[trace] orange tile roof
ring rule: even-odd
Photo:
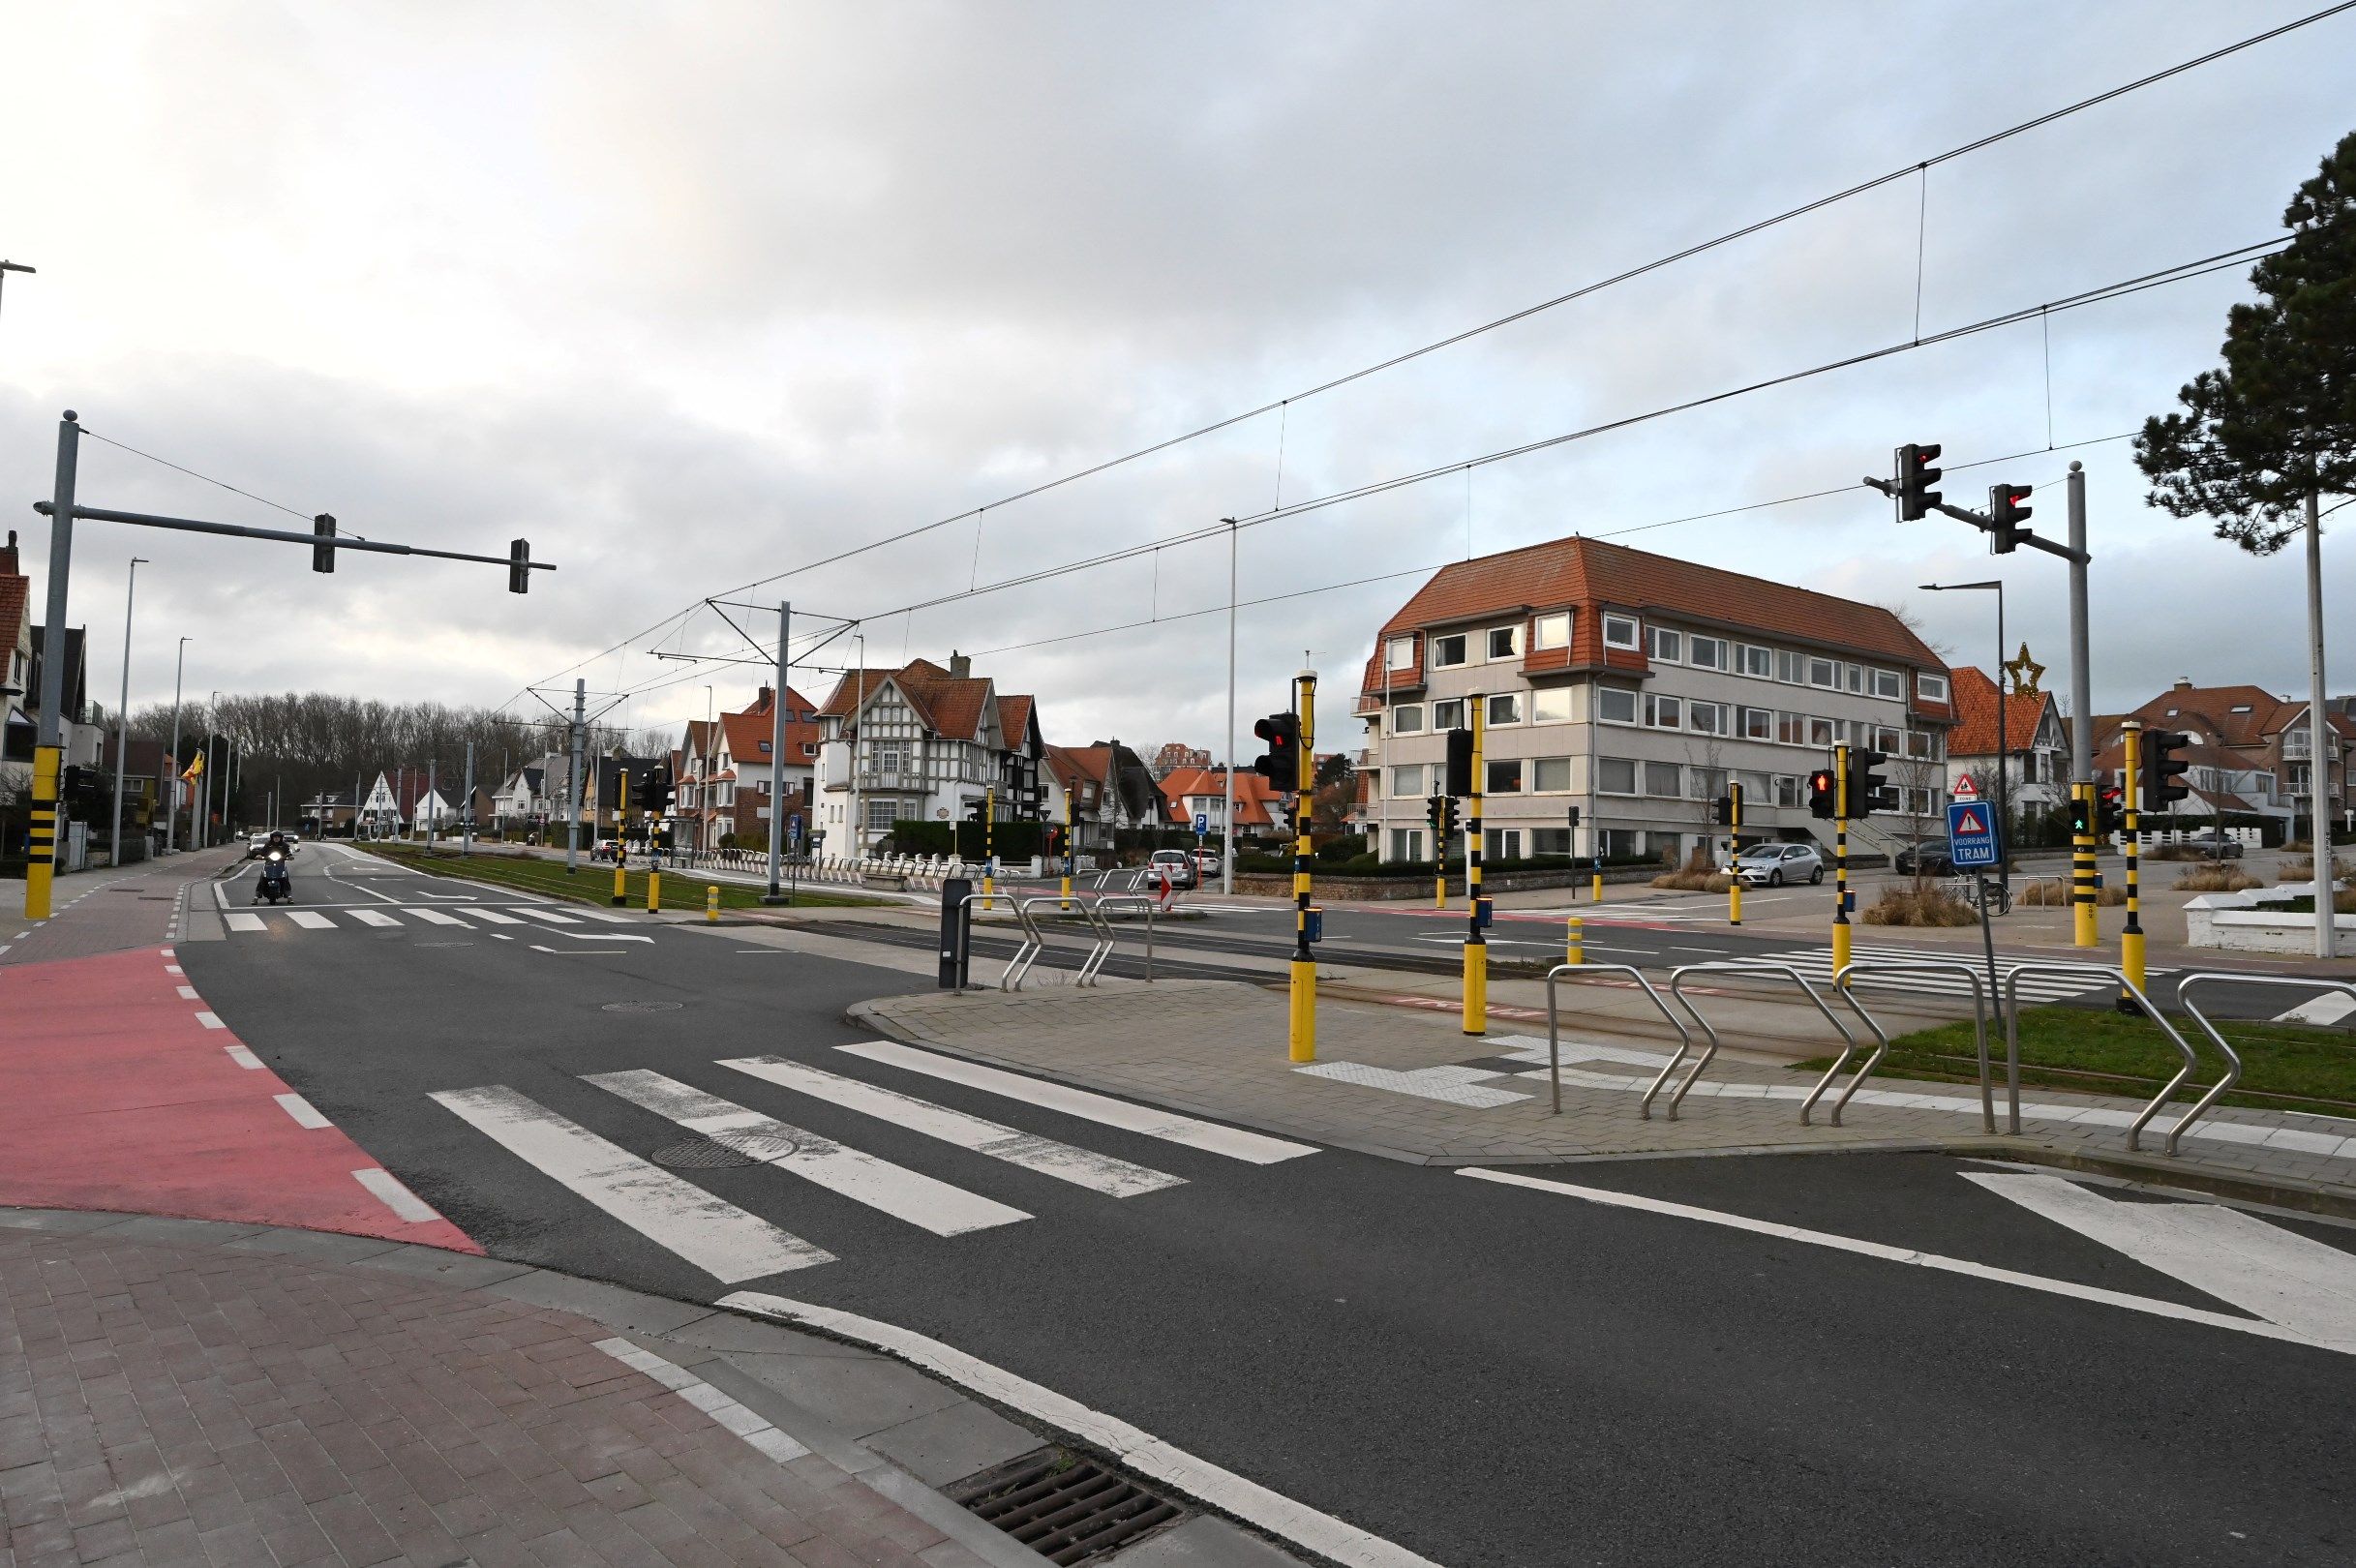
[[[769,760],[770,753],[766,749],[771,739],[775,721],[774,695],[767,701],[757,702],[743,710],[722,714],[719,718],[731,755],[740,766],[750,769]],[[790,715],[809,710],[808,701],[791,687],[787,688],[784,761],[787,766],[808,766],[815,760],[801,747],[819,742],[820,731],[817,723],[796,719]]]
[[[2237,684],[2214,687],[2173,687],[2131,711],[2149,728],[2198,727],[2228,747],[2263,747],[2279,732],[2299,721],[2308,705],[2305,700],[2278,697],[2254,685]],[[2327,721],[2341,735],[2356,735],[2356,726],[2343,715],[2327,710]]]
[[[1049,770],[1059,782],[1067,786],[1075,781],[1084,780],[1101,784],[1105,781],[1110,764],[1109,746],[1070,747],[1047,744],[1045,761]]]
[[[1999,749],[1998,700],[1996,683],[1977,667],[1965,666],[1952,669],[1951,690],[1958,721],[1948,741],[1949,756],[1994,756]],[[2014,691],[2005,695],[2003,740],[2013,756],[2028,750],[2045,712],[2055,702],[2049,691],[2031,694]]]
[[[1746,629],[1776,638],[1937,671],[1946,665],[1892,611],[1821,592],[1575,535],[1449,565],[1435,573],[1384,625],[1362,679],[1362,694],[1377,698],[1384,689],[1382,648],[1390,636],[1510,617],[1525,619],[1556,609],[1575,609],[1571,646],[1561,649],[1531,649],[1525,631],[1524,672],[1599,668],[1644,671],[1648,663],[1639,651],[1604,648],[1597,610],[1608,608],[1658,614],[1741,632]],[[1422,684],[1424,649],[1419,636],[1412,668],[1392,673],[1392,690]]]
[[[1034,698],[1029,695],[1008,695],[997,698],[1001,735],[1009,749],[1018,748],[1026,737],[1034,706]]]
[[[1189,767],[1175,769],[1160,781],[1160,787],[1169,806],[1170,821],[1191,823],[1192,817],[1183,802],[1187,795],[1224,798],[1225,776],[1219,769]],[[1235,775],[1235,821],[1238,828],[1277,825],[1270,805],[1282,799],[1269,780],[1255,771],[1238,770]]]

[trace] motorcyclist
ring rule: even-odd
[[[292,846],[282,831],[273,829],[265,843],[260,873],[257,883],[256,902],[274,887],[287,897],[291,898],[290,864]]]

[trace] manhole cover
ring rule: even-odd
[[[675,1002],[653,1001],[624,1001],[603,1005],[602,1010],[626,1013],[646,1013],[680,1010],[681,1004]]]
[[[771,1135],[748,1135],[740,1139],[740,1147],[705,1138],[691,1139],[662,1147],[649,1156],[653,1163],[676,1169],[713,1169],[750,1166],[792,1155],[799,1146],[792,1140]]]

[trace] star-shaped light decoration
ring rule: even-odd
[[[2011,689],[2015,694],[2036,695],[2039,693],[2041,677],[2046,668],[2033,659],[2024,640],[2015,658],[2005,662],[2000,668],[2011,678]]]

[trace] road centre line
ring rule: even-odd
[[[1019,1411],[1114,1455],[1120,1463],[1233,1515],[1319,1557],[1357,1568],[1439,1568],[1435,1564],[1389,1541],[1203,1460],[1138,1428],[921,1334],[850,1312],[759,1292],[737,1291],[716,1303],[722,1308],[804,1326],[900,1357],[989,1401]]]
[[[2356,1345],[2333,1342],[2258,1319],[2241,1317],[1945,1256],[1639,1195],[1528,1177],[1508,1171],[1460,1167],[1457,1175],[1617,1207],[1726,1227],[1767,1237],[1846,1251],[1885,1261],[1975,1278],[2078,1300],[2342,1353],[2356,1353]]]

